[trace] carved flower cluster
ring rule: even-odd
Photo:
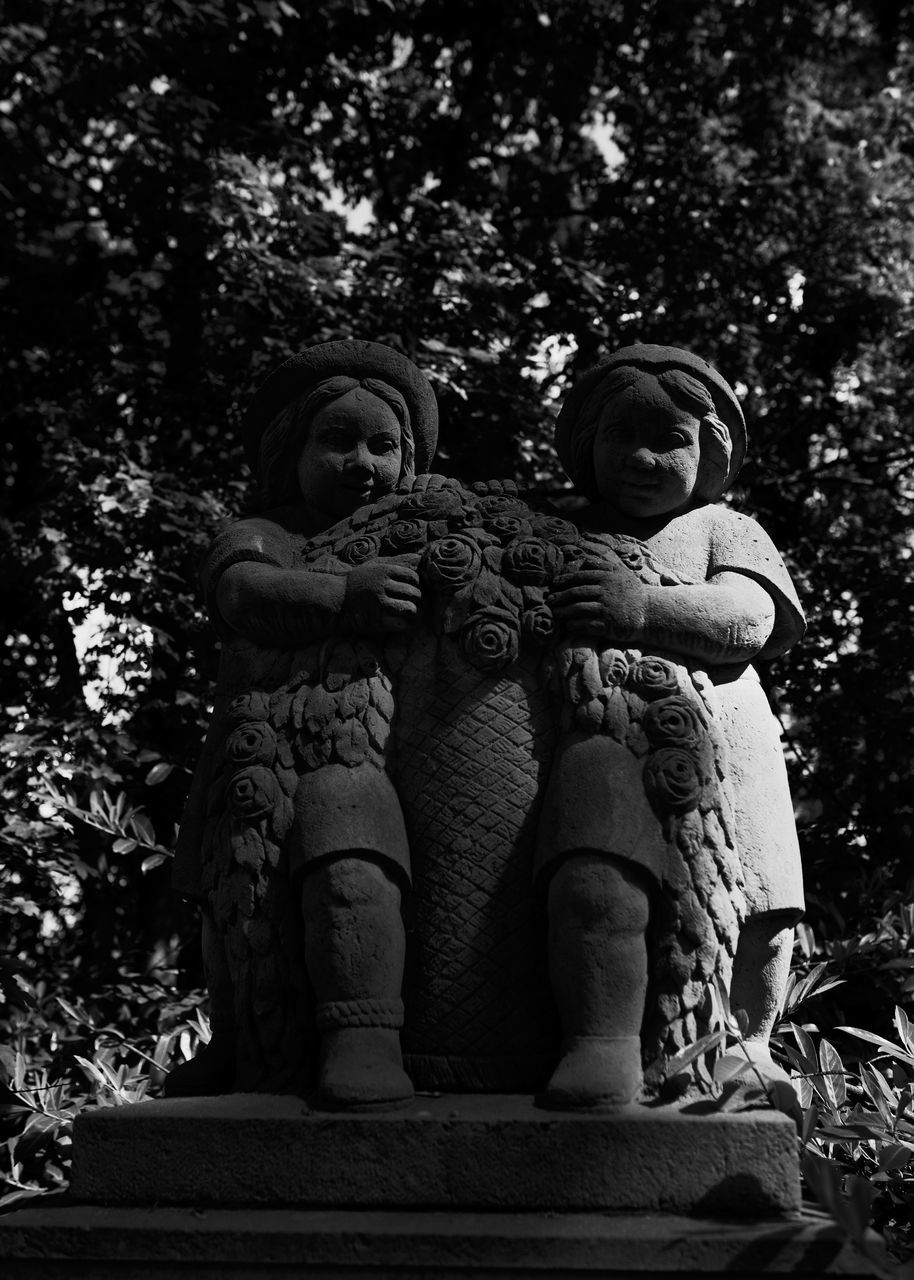
[[[635,686],[644,698],[650,699],[641,720],[641,728],[651,749],[643,773],[646,794],[659,814],[682,815],[698,807],[704,790],[706,773],[704,762],[710,750],[708,731],[697,705],[680,692],[677,668],[662,658],[641,658]]]
[[[276,778],[271,768],[276,756],[276,734],[269,722],[269,700],[263,693],[255,692],[235,698],[228,710],[228,719],[233,726],[226,743],[226,758],[235,769],[228,783],[227,797],[230,810],[236,817],[248,819],[257,818],[271,813],[275,806],[279,790]]]
[[[680,681],[681,667],[663,658],[610,648],[599,652],[589,648],[567,646],[559,652],[560,695],[563,702],[563,728],[574,731],[610,735],[644,757],[643,775],[646,792],[658,815],[681,815],[698,807],[703,794],[714,749],[695,694],[689,697]]]
[[[474,492],[455,486],[413,493],[387,501],[330,548],[343,565],[354,566],[379,556],[418,555],[418,571],[426,605],[430,607],[437,630],[455,638],[457,650],[469,664],[487,673],[499,671],[516,660],[522,647],[541,650],[554,637],[555,625],[547,600],[549,587],[560,572],[580,562],[584,555],[576,526],[560,518],[536,514],[523,501],[506,492]]]
[[[543,650],[554,640],[556,630],[548,595],[558,575],[574,569],[608,567],[613,561],[648,581],[659,581],[640,543],[631,538],[595,539],[560,517],[538,513],[506,486],[481,484],[469,489],[447,480],[439,487],[392,494],[371,508],[355,513],[344,529],[339,527],[312,541],[309,560],[331,557],[351,567],[378,557],[410,556],[418,568],[427,620],[438,633],[454,637],[458,651],[468,663],[486,672],[495,672],[515,661],[522,649]]]
[[[271,722],[272,706],[270,696],[258,690],[236,697],[228,708],[227,719],[230,729],[225,745],[225,759],[230,771],[226,781],[226,804],[232,820],[231,844],[234,861],[258,874],[267,860],[276,865],[281,844],[291,824],[291,805],[282,788],[277,771],[279,744],[276,730]],[[252,898],[248,910],[242,911],[242,915],[251,915]]]

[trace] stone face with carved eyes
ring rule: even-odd
[[[682,511],[691,503],[698,476],[701,457],[699,419],[687,409],[678,406],[656,382],[646,377],[636,385],[628,387],[608,406],[601,419],[594,442],[594,471],[599,498],[610,507],[629,517],[646,518]]]
[[[401,428],[393,411],[386,403],[366,389],[358,387],[320,410],[314,417],[297,465],[299,482],[306,507],[335,519],[344,519],[361,506],[370,504],[394,489],[400,476],[402,457]]]

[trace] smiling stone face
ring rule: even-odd
[[[700,418],[675,403],[652,376],[644,375],[609,401],[603,412],[594,442],[594,468],[599,498],[626,516],[645,519],[686,510],[693,498],[700,467]]]
[[[401,428],[394,412],[383,400],[362,388],[355,388],[322,409],[315,415],[297,466],[297,473],[302,496],[307,506],[335,520],[344,518],[362,506],[372,503],[393,490],[400,476],[402,461]]]

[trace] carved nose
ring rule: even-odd
[[[351,453],[347,459],[346,468],[349,472],[370,474],[372,470],[372,465],[370,456],[367,451],[358,450]]]
[[[631,464],[641,470],[648,470],[652,469],[655,463],[655,459],[653,453],[649,450],[645,448],[640,448],[631,457]]]

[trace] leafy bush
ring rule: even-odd
[[[42,982],[31,985],[8,969],[0,970],[0,1025],[5,1024],[0,1056],[0,1107],[6,1131],[0,1159],[0,1209],[67,1186],[72,1122],[83,1107],[129,1105],[156,1094],[168,1070],[188,1059],[210,1038],[209,1021],[202,1008],[205,993],[197,991],[181,998],[155,975],[124,975],[111,992],[94,1000],[69,1000]]]
[[[809,925],[797,926],[798,957],[791,972],[778,1024],[771,1038],[772,1057],[789,1074],[790,1083],[764,1078],[744,1042],[746,1019],[743,1010],[731,1010],[725,989],[711,993],[718,1005],[717,1028],[677,1055],[670,1065],[673,1074],[722,1044],[730,1050],[713,1066],[720,1110],[740,1110],[768,1103],[792,1116],[796,1124],[805,1189],[836,1221],[875,1273],[889,1280],[911,1280],[914,1275],[914,1025],[898,1002],[892,1016],[895,1036],[843,1023],[835,993],[840,989],[842,1001],[855,1005],[858,987],[865,989],[876,1027],[885,1015],[885,998],[909,999],[914,988],[912,945],[914,905],[895,896],[861,934],[817,944]],[[848,1045],[842,1050],[821,1032],[819,1021],[798,1020],[807,1005],[819,1006],[830,1034]]]
[[[889,898],[879,915],[858,935],[825,942],[820,951],[827,959],[808,957],[798,969],[775,1040],[775,1050],[790,1070],[802,1110],[800,1126],[804,1175],[808,1188],[846,1231],[878,1275],[898,1277],[914,1275],[914,1026],[901,1005],[911,1000],[914,984],[912,946],[914,903]],[[793,1021],[798,1006],[803,999],[820,1004],[829,1035],[822,1034],[818,1021]],[[845,1008],[862,1008],[861,991],[868,999],[867,1028],[845,1023]],[[841,986],[840,1003],[820,1001],[820,996]]]

